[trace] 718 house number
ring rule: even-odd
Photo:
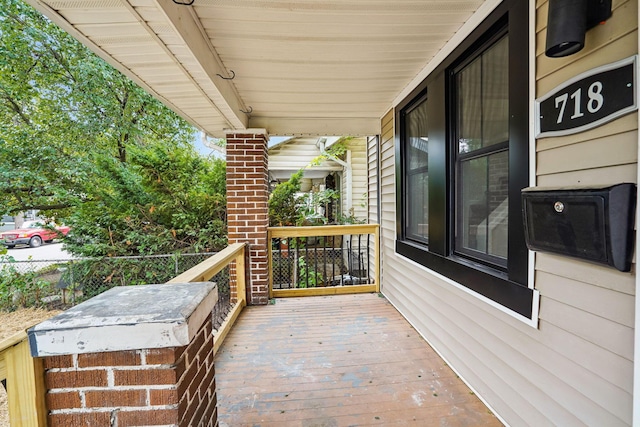
[[[595,114],[602,108],[604,101],[602,94],[603,83],[597,80],[588,87],[588,101],[586,107],[589,113]],[[580,88],[571,94],[570,98],[573,102],[574,111],[570,118],[571,120],[583,117],[581,98],[582,98],[582,88]],[[558,117],[556,123],[561,124],[565,118],[564,116],[569,96],[568,92],[555,97],[555,106],[557,110],[559,107]]]
[[[637,109],[636,90],[636,55],[629,58],[588,71],[564,83],[536,101],[536,137],[568,135],[586,130],[598,126]]]

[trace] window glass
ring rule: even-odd
[[[406,128],[405,139],[406,165],[407,173],[406,177],[407,195],[406,201],[408,219],[405,232],[408,237],[428,243],[428,137],[427,114],[427,103],[423,100],[420,104],[407,113],[405,122]]]
[[[478,256],[487,255],[507,260],[508,235],[508,151],[497,153],[461,162],[460,183],[460,193],[458,243],[457,248],[475,252]]]
[[[483,146],[491,145],[507,141],[509,133],[508,70],[508,37],[505,36],[482,55],[483,70],[482,99],[483,123]]]
[[[457,96],[457,107],[458,153],[468,153],[495,144],[508,141],[508,38],[505,36],[456,74]]]

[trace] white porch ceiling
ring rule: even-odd
[[[373,135],[380,132],[380,120],[396,99],[483,4],[483,0],[196,0],[192,6],[177,5],[171,0],[26,0],[196,126],[213,136],[223,136],[226,129],[264,128],[272,135]],[[232,75],[231,69],[236,74],[233,80],[222,79]]]

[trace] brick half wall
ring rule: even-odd
[[[180,347],[119,351],[44,357],[47,407],[49,411],[48,426],[53,427],[92,426],[108,426],[113,427],[166,425],[181,426],[217,426],[217,404],[215,388],[212,319],[207,319],[189,345]]]
[[[226,153],[227,165],[227,205],[228,237],[229,243],[246,242],[249,246],[249,260],[247,267],[250,272],[248,287],[248,303],[252,305],[263,305],[268,303],[268,265],[267,242],[268,212],[268,152],[266,132],[248,132],[242,133],[227,133]]]

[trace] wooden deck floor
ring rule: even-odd
[[[374,294],[279,299],[272,305],[245,309],[220,350],[215,360],[219,420],[221,426],[355,426],[378,425],[455,426],[497,426],[501,424],[385,298]]]

